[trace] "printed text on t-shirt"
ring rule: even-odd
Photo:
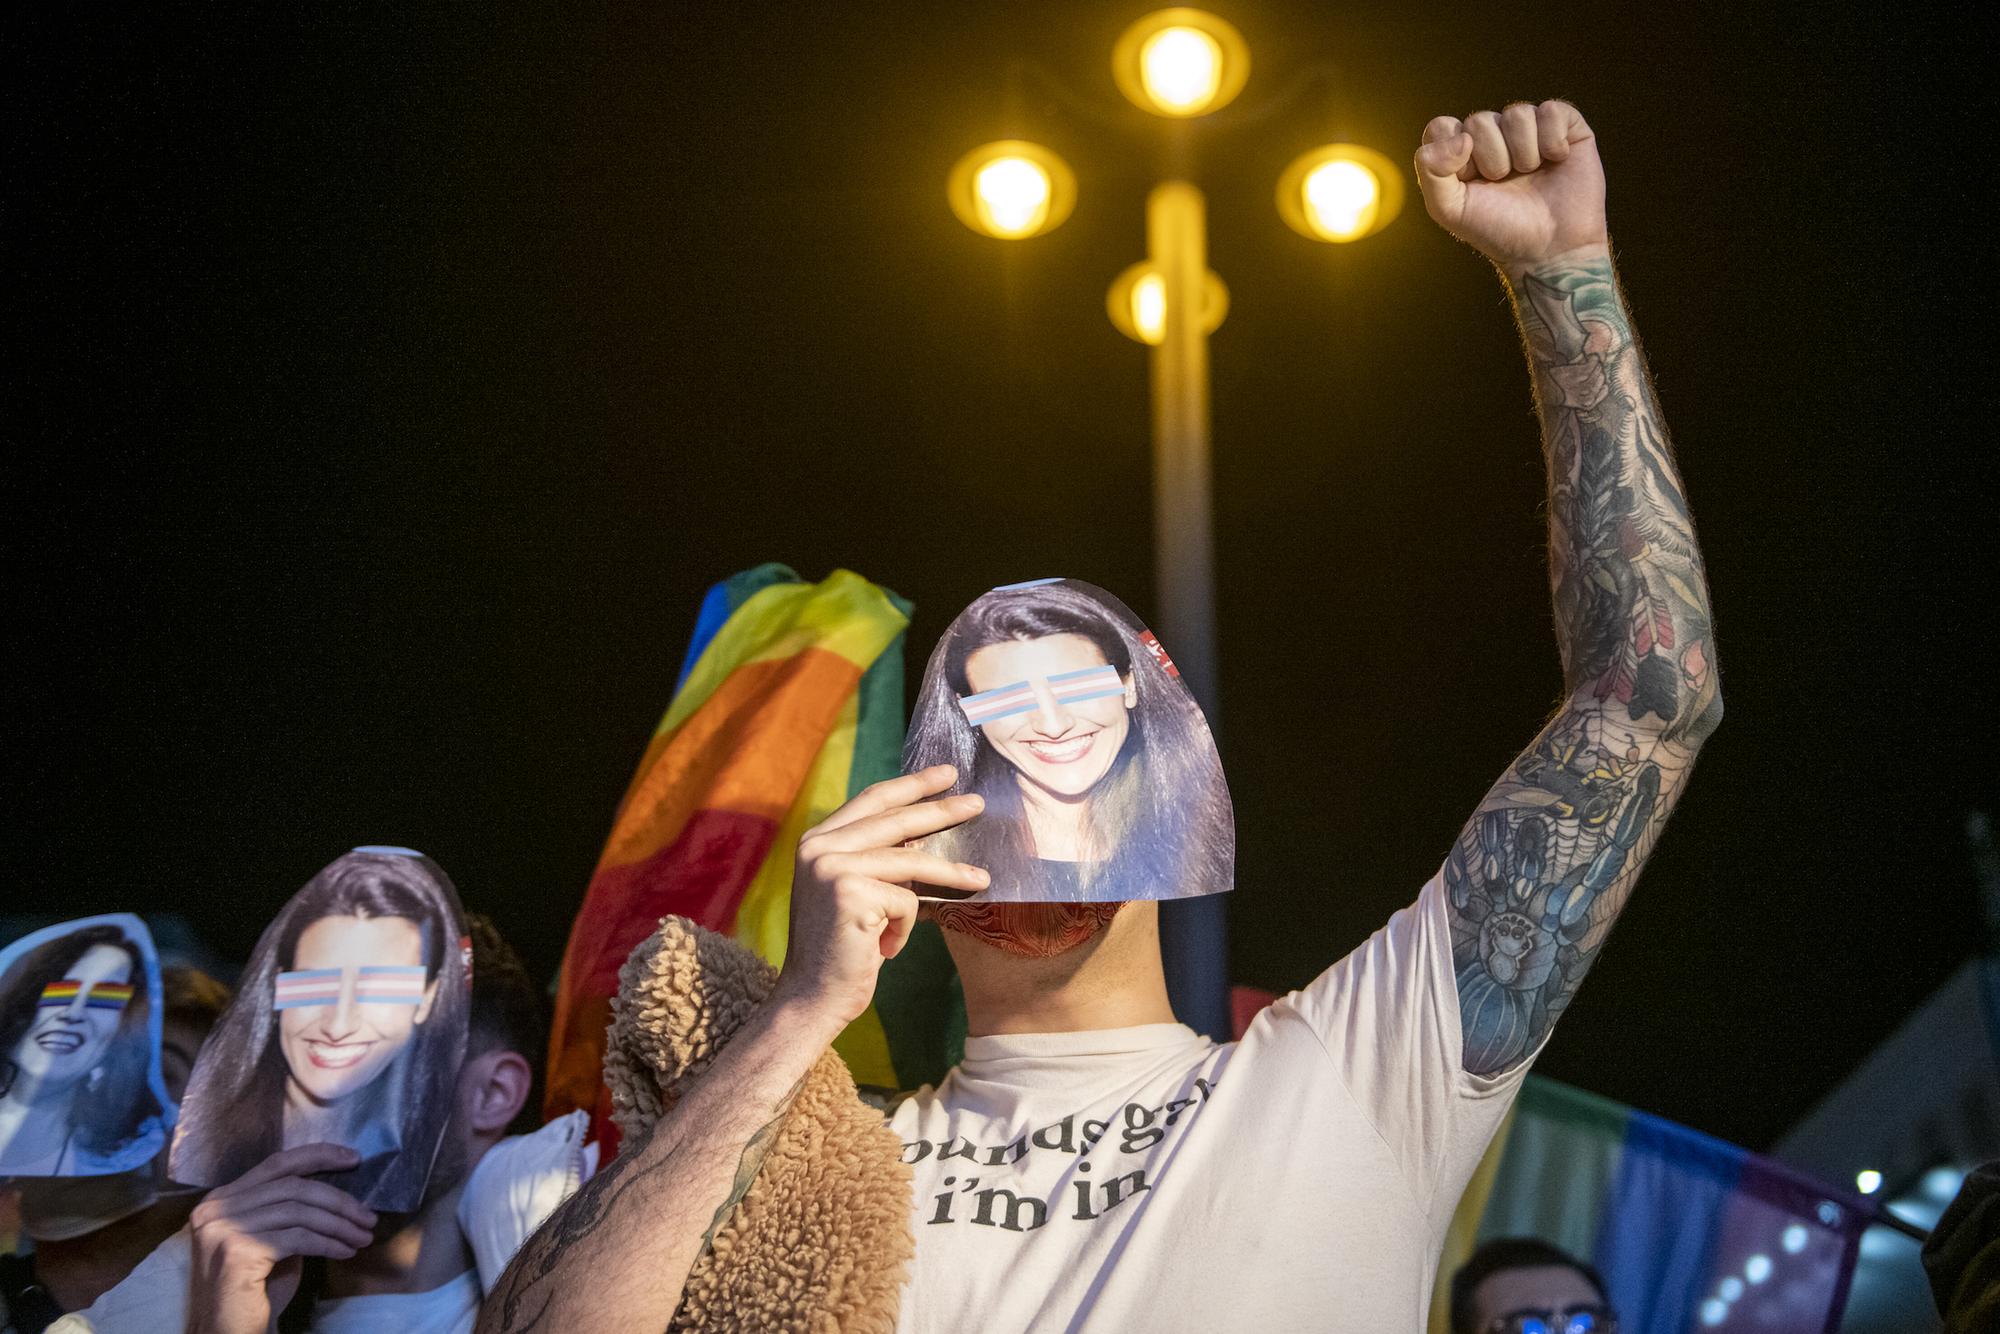
[[[1173,1099],[1156,1106],[1128,1102],[1111,1118],[1081,1120],[1074,1113],[1001,1146],[981,1146],[955,1136],[939,1142],[921,1139],[904,1144],[903,1160],[908,1164],[963,1159],[967,1168],[1016,1169],[1037,1150],[1078,1158],[1066,1180],[1048,1200],[992,1186],[981,1189],[981,1176],[944,1176],[923,1219],[928,1226],[963,1222],[1020,1233],[1038,1230],[1055,1217],[1078,1222],[1092,1222],[1153,1187],[1143,1167],[1113,1175],[1094,1175],[1088,1155],[1102,1143],[1106,1152],[1149,1155],[1186,1116],[1206,1103],[1214,1088],[1214,1080],[1196,1078],[1191,1096]]]

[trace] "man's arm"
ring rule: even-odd
[[[666,1328],[678,1306],[687,1276],[713,1233],[749,1189],[796,1090],[833,1035],[811,1015],[770,1006],[752,1020],[678,1104],[557,1210],[518,1252],[482,1309],[478,1331],[560,1330],[578,1328]]]
[[[985,872],[899,845],[960,823],[981,809],[976,795],[926,801],[953,785],[954,771],[943,766],[869,787],[801,840],[793,887],[787,962],[771,999],[676,1105],[607,1168],[562,1205],[524,1245],[482,1307],[477,1332],[666,1329],[678,1307],[688,1275],[717,1230],[747,1193],[804,1077],[839,1032],[869,1005],[881,961],[899,952],[916,920],[917,900],[906,886],[913,878],[974,892],[987,886]]]
[[[1504,1072],[1536,1048],[1569,1003],[1614,922],[1685,783],[1698,748],[1722,717],[1703,564],[1644,358],[1614,276],[1605,228],[1603,175],[1592,132],[1572,107],[1552,102],[1432,121],[1416,162],[1431,216],[1500,266],[1526,343],[1548,464],[1551,577],[1567,697],[1555,717],[1486,796],[1452,849],[1443,872],[1453,934],[1465,1069],[1477,1075]]]

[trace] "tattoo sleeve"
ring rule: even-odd
[[[1538,401],[1548,468],[1551,582],[1568,698],[1555,717],[1489,793],[1450,851],[1443,873],[1451,921],[1466,1070],[1480,1075],[1506,1071],[1536,1048],[1575,995],[1681,791],[1697,750],[1721,717],[1706,581],[1687,506],[1646,367],[1607,256],[1517,273],[1511,283]]]

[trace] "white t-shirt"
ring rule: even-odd
[[[453,1280],[423,1293],[385,1294],[321,1300],[316,1304],[311,1328],[315,1334],[468,1334],[474,1327],[483,1295],[477,1272],[470,1269]]]
[[[188,1291],[192,1257],[191,1233],[185,1227],[162,1242],[128,1276],[84,1312],[67,1315],[50,1327],[49,1334],[122,1334],[184,1329],[187,1323]],[[314,1306],[311,1330],[318,1334],[471,1334],[483,1295],[477,1270],[468,1270],[447,1283],[424,1292],[320,1299]]]
[[[482,1155],[460,1195],[457,1212],[460,1229],[472,1252],[477,1267],[430,1291],[320,1300],[315,1304],[312,1328],[318,1334],[470,1334],[475,1324],[484,1284],[496,1281],[519,1246],[595,1170],[598,1146],[584,1143],[589,1117],[581,1111],[556,1119],[532,1134],[506,1138]],[[48,1334],[149,1334],[186,1328],[193,1240],[186,1226],[162,1242],[121,1281],[84,1312],[68,1314],[50,1326]]]
[[[1094,1330],[1421,1331],[1438,1258],[1456,1204],[1528,1068],[1487,1079],[1465,1074],[1447,907],[1437,880],[1348,957],[1258,1016],[1240,1043],[1218,1045],[1180,1025],[967,1039],[964,1061],[938,1086],[905,1099],[891,1117],[915,1171],[913,1274],[905,1290],[898,1334]]]

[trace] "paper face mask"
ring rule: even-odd
[[[905,773],[948,762],[959,771],[954,793],[977,792],[987,803],[980,817],[918,843],[929,852],[988,869],[992,885],[973,902],[1104,902],[1191,897],[1233,888],[1234,831],[1231,805],[1217,752],[1202,713],[1158,640],[1110,593],[1080,581],[1052,579],[994,589],[967,606],[941,638],[928,663],[903,754]],[[947,896],[917,885],[922,897]]]
[[[203,1048],[192,1074],[169,1170],[174,1180],[210,1187],[228,1183],[277,1150],[316,1141],[346,1144],[363,1157],[359,1167],[327,1178],[378,1211],[405,1212],[420,1204],[446,1127],[465,1050],[470,983],[463,912],[451,883],[436,863],[404,848],[358,848],[328,866],[294,896],[260,937],[232,1004]]]
[[[162,1079],[160,974],[153,943],[141,919],[127,913],[80,919],[38,931],[0,950],[0,1177],[101,1176],[143,1166],[166,1145],[175,1111]]]

